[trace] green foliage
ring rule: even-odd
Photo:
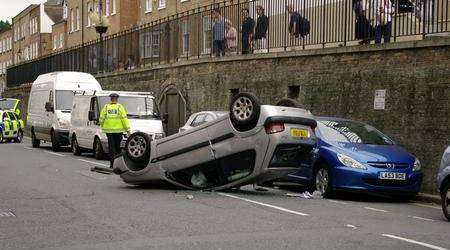
[[[0,33],[2,33],[2,32],[11,28],[11,25],[8,20],[6,21],[0,20]]]

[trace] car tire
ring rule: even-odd
[[[235,129],[242,132],[247,131],[253,129],[256,125],[259,119],[260,113],[260,109],[261,105],[259,99],[254,95],[250,93],[240,93],[232,98],[229,108],[230,115],[230,119],[232,124]]]
[[[324,165],[318,167],[314,173],[314,176],[313,180],[314,190],[316,190],[320,192],[324,198],[328,198],[332,197],[333,191],[331,185],[331,177],[330,172],[328,167]]]
[[[442,207],[444,215],[449,222],[450,220],[450,182],[448,182],[441,191]]]
[[[79,146],[76,136],[74,135],[72,138],[71,146],[72,150],[72,153],[76,156],[80,156],[82,155],[82,151],[80,147]]]
[[[19,129],[17,138],[14,139],[14,142],[17,143],[21,143],[23,139],[23,132],[24,131],[20,130]]]
[[[60,145],[58,141],[56,140],[56,136],[53,130],[51,132],[51,141],[52,145],[51,147],[53,152],[57,152],[60,151]]]
[[[39,148],[40,146],[40,140],[37,139],[34,131],[32,131],[32,137],[31,135],[32,139],[31,137],[32,141],[32,147],[35,148]]]
[[[93,150],[94,154],[94,158],[98,160],[102,160],[105,159],[105,154],[100,140],[99,140],[97,136],[94,140]]]
[[[2,143],[4,141],[3,132],[0,128],[0,143]]]
[[[149,161],[151,150],[150,148],[152,139],[151,138],[148,134],[141,132],[138,132],[131,134],[127,141],[125,147],[125,153],[127,157],[131,160],[136,163],[146,163]]]
[[[284,98],[282,99],[276,103],[276,106],[288,107],[301,108],[301,104],[296,100],[289,98]]]

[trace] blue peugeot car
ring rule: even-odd
[[[311,190],[319,190],[324,197],[330,196],[333,192],[338,190],[364,192],[390,195],[396,198],[406,200],[411,198],[419,192],[422,180],[421,164],[418,159],[396,144],[387,136],[375,128],[367,124],[346,119],[325,117],[318,117],[317,122],[316,134],[318,138],[318,158],[313,168],[303,168],[298,172],[287,176],[287,181],[308,184]]]

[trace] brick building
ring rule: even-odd
[[[52,47],[51,34],[51,27],[53,22],[44,10],[44,4],[32,4],[17,15],[12,19],[13,41],[13,51],[14,55],[13,58],[14,64],[38,58],[50,52]]]
[[[12,43],[12,39],[13,33],[11,28],[0,33],[0,95],[1,97],[2,93],[6,87],[6,71],[7,67],[11,66],[13,62]]]

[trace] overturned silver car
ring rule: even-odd
[[[219,190],[242,186],[248,184],[273,180],[304,167],[311,167],[315,159],[315,149],[316,139],[314,131],[317,124],[309,111],[300,108],[265,105],[261,105],[258,99],[254,95],[247,93],[240,93],[233,98],[230,105],[229,114],[189,130],[162,139],[154,140],[144,133],[134,133],[128,139],[123,154],[114,161],[114,172],[119,175],[126,183],[138,185],[164,180],[183,188],[194,189]]]

